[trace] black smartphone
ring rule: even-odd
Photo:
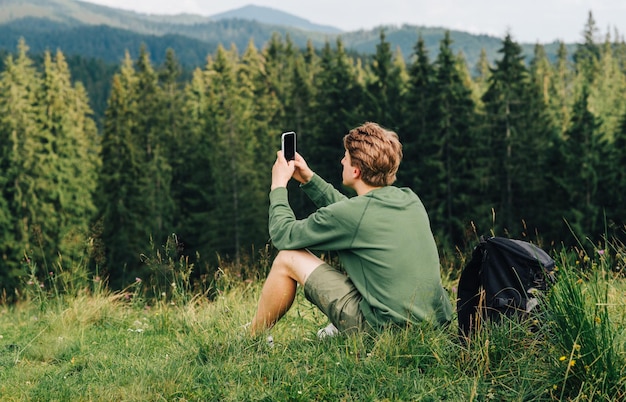
[[[284,156],[287,161],[294,160],[296,152],[296,133],[292,131],[290,132],[286,132],[281,135],[281,148]]]

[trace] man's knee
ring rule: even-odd
[[[310,274],[313,270],[323,263],[323,261],[308,251],[306,250],[280,250],[274,260],[272,266],[272,270],[290,277],[303,285]]]

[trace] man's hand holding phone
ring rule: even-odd
[[[304,184],[311,180],[314,173],[308,166],[306,162],[296,151],[296,136],[295,132],[286,132],[281,135],[281,150],[277,154],[277,158],[272,169],[272,182],[271,189],[279,187],[286,187],[288,182],[292,177],[299,182]]]
[[[283,155],[283,150],[277,152],[277,157],[275,162],[272,168],[272,179],[271,190],[280,187],[286,187],[289,181],[293,175],[295,170],[295,163],[292,161],[287,161]]]

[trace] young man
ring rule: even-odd
[[[349,199],[315,174],[298,153],[294,161],[287,162],[279,150],[272,172],[269,215],[269,232],[274,245],[279,249],[261,293],[257,311],[249,327],[254,335],[272,327],[290,308],[295,297],[298,283],[303,286],[306,298],[320,308],[334,326],[327,327],[327,333],[377,330],[393,324],[402,326],[426,320],[439,324],[448,323],[451,318],[451,303],[441,283],[439,257],[426,211],[418,196],[409,189],[392,187],[402,156],[402,148],[396,133],[369,122],[350,131],[344,138],[345,157],[341,160],[343,185],[355,190],[358,195]],[[289,205],[286,185],[292,177],[301,183],[301,187],[319,209],[305,219],[297,220]],[[338,251],[343,271],[328,265],[309,250]]]

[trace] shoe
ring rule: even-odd
[[[339,330],[331,323],[324,328],[320,329],[317,333],[317,338],[322,339],[335,336],[339,334]]]

